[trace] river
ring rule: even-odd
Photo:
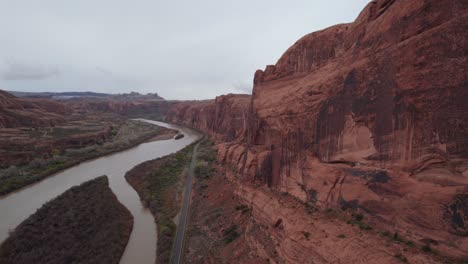
[[[124,264],[131,263],[154,263],[156,256],[156,243],[157,239],[156,228],[152,214],[141,202],[137,193],[126,181],[124,177],[125,173],[140,163],[176,152],[198,139],[199,134],[187,128],[161,122],[143,119],[138,120],[164,127],[178,130],[186,136],[178,140],[171,139],[144,143],[127,150],[85,162],[53,175],[37,183],[31,185],[0,199],[0,241],[6,240],[10,229],[12,230],[46,202],[56,197],[73,186],[103,175],[108,176],[111,189],[123,205],[127,207],[134,217],[133,229],[128,243],[120,262]]]

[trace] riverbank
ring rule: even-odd
[[[182,193],[187,171],[193,150],[194,144],[191,144],[178,152],[161,158],[145,162],[135,167],[126,173],[125,177],[131,186],[135,189],[146,206],[152,213],[157,224],[158,239],[157,244],[157,263],[168,263],[169,261],[175,235],[176,231],[176,225],[173,220],[181,209]]]
[[[20,166],[12,166],[6,169],[0,171],[0,195],[4,195],[10,193],[28,185],[39,181],[51,175],[85,161],[128,149],[142,143],[147,141],[158,140],[171,137],[175,134],[174,130],[161,127],[152,124],[131,120],[126,120],[121,126],[111,131],[111,138],[106,142],[90,145],[81,148],[67,149],[61,152],[56,153],[51,158],[36,158],[27,164]]]
[[[35,213],[20,224],[0,246],[0,264],[13,263],[118,263],[124,251],[132,229],[133,217],[127,208],[120,203],[109,187],[108,177],[103,176],[74,187],[44,205]]]

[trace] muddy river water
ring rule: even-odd
[[[153,216],[142,204],[137,193],[126,181],[124,177],[125,173],[142,162],[164,156],[175,152],[195,141],[200,135],[190,129],[162,122],[140,119],[140,121],[152,123],[160,126],[179,130],[186,136],[178,140],[171,139],[144,143],[125,151],[120,152],[85,162],[60,172],[37,183],[13,193],[0,199],[0,242],[7,238],[9,230],[13,230],[20,223],[32,214],[46,202],[56,197],[71,187],[102,175],[108,175],[111,188],[121,203],[128,208],[134,217],[133,229],[128,243],[120,263],[154,263],[156,256],[156,228]]]

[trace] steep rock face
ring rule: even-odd
[[[228,142],[244,140],[247,132],[247,122],[251,99],[251,95],[235,94],[228,95],[218,96],[215,100],[195,101],[186,101],[174,103],[170,105],[166,117],[166,121],[181,123],[185,125],[193,127],[203,131],[213,136],[217,141]]]
[[[365,177],[365,183],[369,184],[369,170],[391,170],[389,179],[375,184],[396,184],[394,191],[398,197],[413,194],[430,196],[430,186],[423,191],[404,190],[402,184],[394,182],[399,174],[412,176],[408,180],[418,180],[410,186],[421,186],[423,182],[436,185],[445,190],[451,189],[444,198],[440,192],[430,200],[447,205],[455,193],[466,193],[467,176],[466,163],[468,156],[468,110],[467,51],[468,1],[391,1],[371,1],[354,23],[335,26],[306,36],[293,45],[280,59],[277,64],[255,74],[253,97],[253,119],[251,132],[248,143],[254,147],[252,162],[247,164],[248,174],[262,179],[272,186],[295,194],[305,200],[310,189],[318,193],[318,200],[324,203],[339,203],[347,199],[370,203],[385,195],[380,188],[340,191],[335,195],[314,172],[321,168],[328,172],[323,181],[335,174],[340,183],[348,181],[347,176]],[[338,170],[339,166],[326,167],[330,163],[340,163],[360,166],[360,171]],[[400,201],[409,202],[402,198],[394,198]]]
[[[7,127],[34,126],[51,126],[64,121],[64,115],[68,112],[66,108],[63,104],[51,100],[39,99],[28,99],[18,98],[4,91],[0,90],[0,128]]]
[[[467,107],[465,103],[468,98],[466,70],[466,46],[468,42],[465,31],[466,27],[467,7],[466,1],[402,1],[372,1],[353,24],[336,26],[304,37],[290,48],[276,64],[256,73],[253,104],[256,118],[260,123],[254,129],[253,144],[279,145],[287,133],[301,133],[291,144],[305,151],[313,151],[321,160],[330,161],[342,158],[345,154],[363,150],[368,150],[360,155],[346,158],[354,161],[375,160],[408,165],[428,155],[438,155],[442,160],[448,155],[468,156]],[[348,136],[361,138],[360,142],[349,142]],[[278,131],[283,136],[275,136]]]
[[[288,49],[277,63],[255,73],[253,95],[247,115],[228,111],[223,118],[214,106],[220,102],[187,103],[168,111],[169,120],[197,127],[213,135],[218,139],[219,159],[237,166],[238,176],[242,181],[262,183],[320,207],[338,206],[360,210],[372,216],[376,227],[405,235],[418,243],[429,243],[445,255],[468,258],[468,217],[465,199],[468,194],[468,88],[466,69],[468,64],[468,1],[432,0],[399,1],[395,0],[371,1],[353,23],[339,25],[305,36]],[[223,124],[245,124],[233,138],[229,128]],[[234,116],[243,122],[230,122]],[[226,123],[212,123],[223,119]]]

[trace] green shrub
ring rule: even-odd
[[[111,137],[115,137],[118,133],[118,129],[116,128],[112,128],[111,133],[110,132]]]
[[[353,217],[353,219],[348,220],[347,223],[353,225],[358,225],[358,227],[362,230],[372,230],[372,227],[363,222],[362,221],[364,217],[362,214],[355,214]]]
[[[194,172],[195,172],[196,177],[202,179],[210,178],[214,173],[214,168],[210,165],[212,164],[198,164],[195,168]]]
[[[18,175],[19,172],[16,166],[12,165],[14,166],[11,166],[6,169],[0,171],[0,178],[4,179],[13,177]]]
[[[364,217],[363,214],[359,214],[361,213],[357,214],[354,216],[354,219],[357,221],[362,221]]]

